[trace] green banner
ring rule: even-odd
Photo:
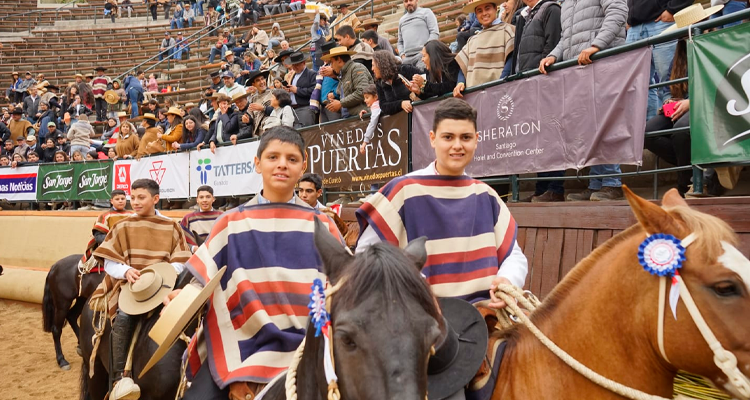
[[[109,200],[111,191],[112,162],[99,162],[60,164],[44,164],[39,166],[37,190],[37,200],[43,201],[78,200]]]
[[[692,163],[707,163],[745,161],[750,160],[750,24],[741,24],[734,27],[694,37],[692,42],[688,42],[690,117]]]

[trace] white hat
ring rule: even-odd
[[[162,262],[150,266],[141,270],[139,279],[134,282],[122,286],[118,301],[118,305],[121,310],[130,315],[139,315],[144,314],[154,309],[160,305],[167,294],[173,290],[177,276],[174,268],[170,263]]]
[[[679,29],[684,28],[699,22],[720,11],[725,6],[721,5],[715,6],[704,9],[703,4],[694,4],[689,6],[674,14],[675,23],[663,31],[662,35]]]

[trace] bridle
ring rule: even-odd
[[[676,268],[674,273],[659,276],[658,324],[657,333],[659,351],[666,362],[671,364],[666,354],[664,343],[664,328],[667,279],[671,278],[672,284],[671,291],[678,291],[679,295],[686,307],[690,316],[714,355],[714,363],[728,378],[728,384],[744,397],[750,397],[750,379],[739,370],[736,356],[724,348],[718,340],[706,322],[695,303],[687,286]],[[679,247],[683,253],[687,247],[697,239],[697,234],[691,233],[679,242]],[[677,295],[670,292],[670,298]],[[676,312],[674,315],[676,320]]]

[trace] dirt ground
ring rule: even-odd
[[[63,331],[62,342],[63,352],[71,367],[68,371],[61,370],[56,363],[52,334],[43,332],[41,308],[39,305],[0,300],[0,398],[5,400],[78,399],[78,382],[82,360],[75,352],[76,340],[72,330],[67,325]]]

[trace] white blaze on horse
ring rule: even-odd
[[[706,376],[719,388],[740,399],[750,398],[750,283],[750,261],[737,250],[738,237],[726,223],[717,218],[694,210],[673,189],[664,196],[662,207],[640,198],[624,187],[627,197],[638,223],[603,244],[577,265],[528,319],[544,335],[573,359],[616,386],[630,390],[624,397],[660,399],[673,397],[673,381],[679,369]],[[529,327],[522,325],[500,333],[508,341],[492,399],[622,399],[620,395],[593,382],[567,364],[540,341]],[[645,249],[647,262],[639,262],[639,249],[643,251],[648,237],[671,238],[673,245],[661,240],[659,250]],[[659,270],[673,263],[681,265],[676,275]],[[684,249],[684,261],[680,256]]]

